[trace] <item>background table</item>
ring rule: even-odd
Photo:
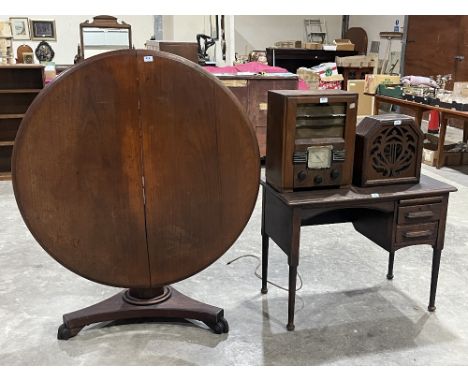
[[[418,126],[421,126],[422,116],[425,111],[438,111],[440,114],[440,125],[439,138],[437,142],[436,169],[444,166],[444,148],[447,123],[449,118],[464,120],[463,133],[463,142],[468,141],[468,112],[464,112],[435,106],[428,105],[412,101],[385,96],[374,94],[367,94],[374,96],[375,101],[374,104],[374,115],[379,114],[379,107],[381,103],[387,103],[393,105],[401,106],[413,110],[415,113],[415,119]]]

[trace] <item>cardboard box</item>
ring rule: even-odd
[[[303,47],[306,49],[318,50],[322,50],[323,46],[321,43],[309,42],[307,42],[303,44]]]
[[[454,82],[453,91],[453,93],[452,93],[454,97],[468,97],[468,82]]]
[[[431,166],[435,166],[435,163],[436,151],[431,150],[424,148],[423,151],[422,158],[422,162],[427,165]]]
[[[373,114],[374,97],[364,94],[365,80],[348,80],[347,85],[347,91],[354,92],[358,94],[358,103],[357,116],[368,116]]]
[[[375,67],[377,64],[375,57],[368,56],[364,55],[359,55],[355,56],[351,56],[343,57],[336,56],[335,59],[337,66],[342,67],[364,68],[365,67]]]
[[[283,40],[285,41],[281,41],[275,42],[275,47],[286,48],[302,48],[302,41],[296,40]]]
[[[365,76],[365,86],[364,91],[365,93],[374,94],[376,93],[376,90],[379,84],[400,84],[400,75],[373,74],[369,74]]]
[[[330,51],[335,51],[337,50],[337,46],[336,45],[324,44],[323,45],[323,50]]]
[[[355,45],[355,44],[350,41],[352,40],[346,39],[336,39],[332,42],[336,45],[336,50],[339,51],[354,51]]]

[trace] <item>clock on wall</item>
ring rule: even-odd
[[[35,50],[35,54],[39,62],[51,62],[54,57],[54,52],[50,45],[45,41],[41,41]]]

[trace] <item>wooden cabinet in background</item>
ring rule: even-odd
[[[365,80],[365,76],[369,74],[372,74],[374,70],[374,67],[338,67],[338,72],[342,74],[344,79],[343,82],[343,90],[348,90],[347,86],[349,80]]]
[[[468,16],[454,15],[444,15],[440,16],[430,15],[408,16],[407,35],[405,50],[404,75],[428,76],[432,76],[440,74],[452,74],[453,81],[468,81],[468,65],[466,65],[468,58]],[[453,82],[448,82],[448,89],[452,89]]]
[[[151,40],[146,43],[147,49],[150,49],[175,54],[185,58],[197,64],[198,64],[198,46],[197,42],[170,41],[157,41]]]
[[[0,65],[0,180],[11,179],[11,159],[15,138],[22,119],[31,103],[44,86],[44,67],[41,65],[19,64],[14,64],[10,65]]]
[[[257,75],[237,75],[227,76],[223,75],[218,77],[233,93],[239,100],[241,104],[247,112],[250,120],[254,126],[259,147],[261,157],[266,157],[266,138],[268,90],[296,90],[298,85],[298,76],[285,77],[280,75],[275,76],[269,75],[265,76]]]
[[[358,55],[358,51],[332,51],[307,49],[291,48],[266,48],[266,53],[268,64],[272,66],[278,66],[286,69],[292,73],[296,73],[298,68],[303,67],[309,68],[326,62],[335,62],[337,57],[344,57]]]

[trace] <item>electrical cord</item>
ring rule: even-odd
[[[226,265],[229,265],[238,260],[242,258],[249,257],[250,257],[254,258],[258,260],[258,264],[254,271],[254,274],[257,278],[262,279],[262,277],[259,273],[258,270],[261,266],[261,261],[259,257],[254,255],[246,254],[247,255],[242,255],[226,263]],[[289,289],[270,281],[267,281],[267,283],[285,291],[289,291]],[[297,275],[299,280],[299,285],[296,291],[298,291],[302,288],[303,284],[303,283],[302,279],[298,271]]]

